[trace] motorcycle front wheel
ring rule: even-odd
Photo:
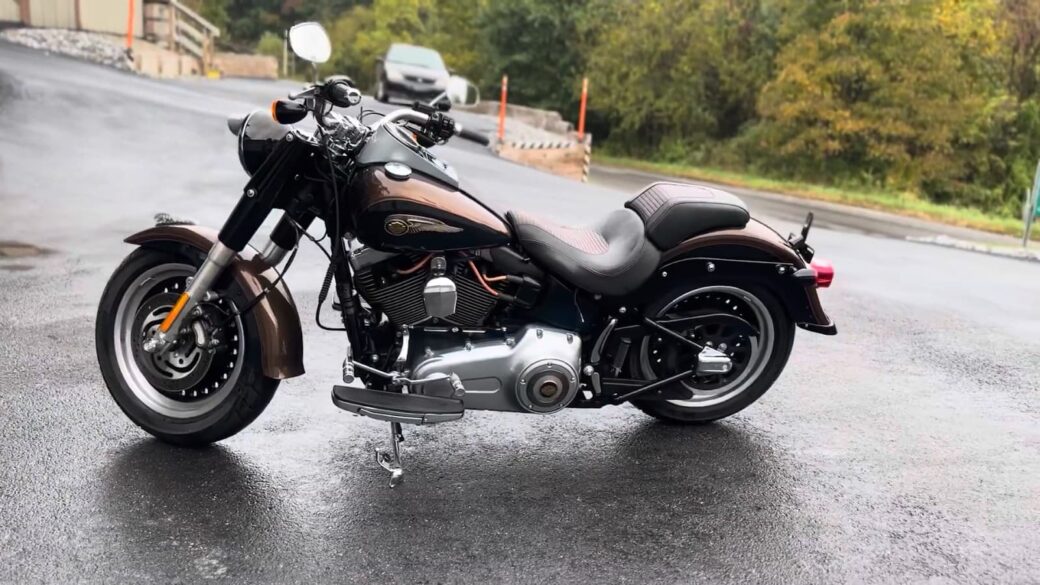
[[[102,375],[115,402],[134,423],[161,440],[183,446],[200,447],[232,436],[254,421],[270,401],[280,381],[263,376],[257,324],[252,314],[238,315],[238,309],[247,305],[247,299],[231,277],[218,279],[214,297],[200,304],[184,321],[178,341],[160,355],[143,351],[143,343],[165,318],[205,257],[201,252],[185,249],[174,251],[140,248],[129,255],[110,278],[99,305],[95,333],[97,353]]]
[[[635,406],[654,417],[670,422],[691,424],[706,423],[730,416],[752,404],[770,388],[783,370],[793,346],[795,327],[782,304],[765,289],[738,283],[715,283],[693,288],[680,288],[662,296],[661,300],[646,308],[645,314],[661,318],[677,318],[701,315],[709,317],[707,321],[679,333],[702,346],[710,346],[728,355],[732,364],[731,370],[723,375],[694,376],[676,383],[690,397],[685,399],[662,400],[646,399],[632,401]],[[644,337],[635,354],[635,368],[647,379],[666,378],[688,369],[696,362],[696,350],[668,339],[650,335]],[[757,331],[752,335],[723,320],[713,324],[709,316],[721,314],[734,315],[743,319]]]

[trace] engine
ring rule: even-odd
[[[467,409],[529,412],[542,414],[555,412],[563,408],[573,400],[579,389],[578,374],[581,352],[581,338],[571,332],[538,325],[527,325],[511,337],[468,344],[465,348],[423,353],[410,365],[413,379],[429,378],[435,374],[458,375],[465,389],[462,399]],[[431,383],[414,388],[420,394],[452,396],[452,388],[446,384]]]
[[[463,327],[481,327],[504,293],[503,281],[481,283],[466,260],[428,254],[380,252],[370,248],[363,248],[354,253],[352,259],[355,275],[355,285],[358,291],[373,308],[385,314],[392,323],[399,325],[414,325],[436,320]]]
[[[485,255],[449,252],[431,254],[382,252],[368,247],[353,252],[351,260],[356,288],[372,309],[386,316],[384,323],[404,339],[402,349],[410,379],[434,378],[438,381],[415,385],[411,390],[420,394],[457,397],[457,389],[445,381],[452,375],[458,376],[465,390],[463,400],[467,409],[541,413],[557,412],[571,402],[577,393],[581,351],[581,338],[572,332],[541,325],[528,325],[512,331],[492,317],[497,305],[533,306],[541,289],[539,273],[508,250],[486,251]]]

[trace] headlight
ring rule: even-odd
[[[386,77],[388,81],[397,82],[404,82],[404,75],[398,70],[389,68],[385,70]]]
[[[255,173],[273,150],[278,142],[282,140],[289,131],[289,127],[276,122],[268,110],[258,109],[247,116],[238,133],[238,155],[244,170],[251,176]]]

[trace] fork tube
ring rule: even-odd
[[[291,249],[297,245],[301,235],[298,230],[297,224],[300,230],[306,230],[314,219],[314,214],[306,213],[295,222],[288,212],[285,212],[270,234],[268,242],[260,252],[261,259],[270,266],[275,267],[281,262]]]
[[[171,311],[167,315],[155,335],[143,344],[143,349],[148,352],[154,352],[162,350],[177,336],[184,318],[197,306],[198,300],[210,290],[217,278],[235,256],[236,252],[219,241],[213,246],[188,287],[181,295]]]

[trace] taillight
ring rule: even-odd
[[[810,266],[815,272],[815,285],[819,288],[826,288],[830,286],[834,277],[834,269],[832,264],[829,260],[818,258],[810,262]]]

